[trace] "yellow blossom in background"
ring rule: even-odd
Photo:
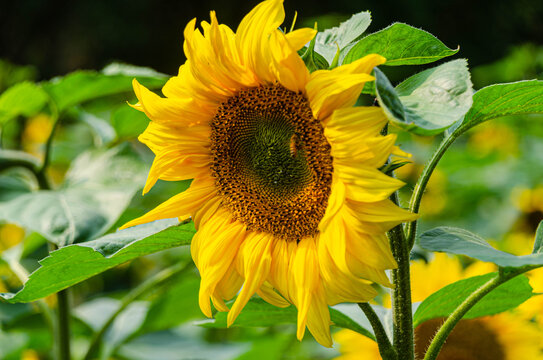
[[[0,253],[6,250],[19,243],[24,239],[25,233],[24,229],[14,224],[5,224],[0,226]]]
[[[128,223],[126,227],[172,217],[193,218],[197,231],[191,243],[192,257],[201,274],[199,305],[205,315],[212,317],[211,301],[216,309],[227,312],[229,327],[254,293],[274,305],[282,307],[294,304],[298,310],[298,339],[302,338],[307,327],[320,344],[331,347],[329,305],[345,302],[365,302],[377,296],[373,283],[391,286],[384,270],[396,267],[385,232],[397,224],[415,219],[415,215],[397,207],[387,198],[404,183],[378,171],[392,153],[404,154],[395,145],[396,135],[381,136],[380,131],[388,121],[379,107],[353,107],[365,83],[374,80],[370,73],[374,67],[386,61],[381,55],[370,54],[348,65],[310,73],[297,52],[315,36],[316,30],[303,28],[285,34],[278,29],[285,17],[282,0],[268,0],[257,5],[241,22],[236,32],[218,22],[215,12],[211,12],[211,22],[200,22],[201,30],[196,28],[196,19],[190,21],[184,32],[184,49],[187,60],[163,88],[164,99],[134,81],[134,89],[139,101],[134,107],[144,112],[152,121],[140,138],[156,155],[144,189],[144,194],[160,179],[168,181],[194,179],[188,190],[173,197],[145,215]],[[238,296],[230,309],[224,302]]]
[[[23,150],[39,157],[43,156],[44,146],[51,132],[53,125],[51,119],[48,115],[42,113],[28,119],[22,135],[22,142]]]
[[[478,318],[461,320],[449,336],[437,359],[444,360],[537,360],[543,359],[541,341],[543,333],[539,327],[514,313],[505,312],[497,315]],[[422,261],[414,261],[412,267],[412,296],[414,302],[422,301],[436,291],[453,282],[466,278],[487,273],[496,270],[496,266],[490,263],[476,262],[463,269],[457,258],[450,257],[445,254],[437,253],[429,264]],[[372,360],[381,359],[377,345],[374,341],[360,334],[350,330],[342,330],[334,335],[335,340],[339,343],[341,355],[336,359],[345,360],[363,359]],[[427,348],[433,336],[445,319],[433,319],[423,323],[415,329],[415,350],[417,359],[422,359]]]
[[[426,188],[425,195],[422,199],[419,212],[425,216],[435,216],[439,214],[444,210],[447,203],[447,177],[445,173],[439,169],[435,169],[431,176]],[[410,163],[401,167],[395,171],[396,176],[403,181],[415,183],[423,169],[422,165],[414,163]]]
[[[472,130],[468,139],[467,149],[479,157],[483,157],[495,152],[501,155],[511,154],[516,155],[518,152],[518,136],[516,132],[511,129],[511,127],[505,124],[497,123],[484,123],[479,125]]]

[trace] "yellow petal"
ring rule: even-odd
[[[209,178],[203,179],[195,179],[191,185],[186,191],[174,196],[139,218],[133,220],[123,225],[120,229],[124,229],[133,226],[146,223],[157,220],[178,217],[189,217],[204,203],[216,195],[215,186],[213,180]]]
[[[375,80],[369,74],[374,67],[385,62],[384,57],[374,54],[370,54],[350,64],[341,66],[331,70],[321,70],[313,72],[306,88],[307,93],[314,116],[318,119],[324,120],[336,110],[342,108],[354,105],[365,83],[366,82]]]
[[[272,82],[275,80],[269,66],[270,59],[264,54],[268,49],[269,36],[278,28],[283,21],[285,15],[283,7],[283,0],[268,0],[260,3],[247,15],[243,18],[238,27],[236,33],[236,40],[241,56],[243,64],[251,69],[262,82]]]
[[[292,271],[295,284],[297,290],[296,299],[296,303],[298,311],[297,326],[297,335],[298,341],[302,339],[305,331],[307,316],[312,300],[313,293],[319,282],[319,273],[317,255],[315,245],[315,240],[312,238],[305,238],[300,241],[296,250]]]
[[[337,166],[335,163],[334,167],[339,178],[345,185],[347,199],[364,202],[374,202],[387,199],[392,193],[405,185],[402,181],[389,176],[374,168],[366,167],[354,164],[351,166]]]
[[[273,236],[267,234],[255,232],[249,232],[240,250],[238,258],[241,263],[242,273],[245,279],[243,286],[227,317],[227,327],[231,326],[252,295],[260,288],[270,272],[271,260],[271,252],[273,240]]]
[[[285,35],[291,47],[295,50],[299,50],[311,41],[315,36],[317,32],[316,30],[309,28],[300,28],[286,34]]]
[[[273,289],[273,286],[267,282],[264,282],[259,290],[257,290],[257,294],[263,299],[267,302],[275,306],[283,308],[290,306],[290,303],[287,301]]]
[[[308,314],[307,323],[307,327],[313,336],[322,346],[329,347],[333,345],[330,333],[330,323],[331,325],[329,310],[326,301],[323,287],[320,283],[316,288]]]

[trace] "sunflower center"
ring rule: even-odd
[[[255,88],[245,89],[221,104],[211,124],[211,150],[213,157],[212,173],[215,178],[218,191],[222,196],[224,205],[231,210],[235,218],[246,224],[248,229],[263,231],[288,240],[298,240],[304,237],[313,236],[318,232],[318,224],[324,215],[329,197],[333,171],[329,145],[319,120],[313,117],[308,101],[302,94],[296,93],[275,84]]]
[[[496,333],[491,329],[480,319],[466,319],[459,322],[449,336],[446,341],[437,359],[440,360],[504,360],[506,359],[503,347],[498,338]],[[415,343],[416,358],[424,358],[424,352],[428,347],[439,326],[444,322],[444,318],[440,318],[427,321],[418,326],[415,331],[416,340]]]

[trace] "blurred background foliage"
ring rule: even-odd
[[[0,5],[0,93],[22,81],[43,81],[81,69],[101,69],[115,61],[149,67],[157,71],[128,69],[119,65],[109,66],[105,71],[152,76],[146,84],[157,91],[167,78],[163,74],[173,75],[184,60],[181,44],[183,27],[192,17],[207,21],[209,9],[216,10],[220,21],[233,27],[257,3],[244,1],[60,1],[29,0],[4,2]],[[497,247],[516,253],[527,253],[537,225],[543,218],[543,116],[530,115],[499,119],[476,127],[455,143],[433,175],[422,205],[421,231],[440,225],[463,227],[494,241]],[[430,31],[451,48],[461,45],[459,56],[469,59],[475,90],[493,83],[543,77],[543,2],[533,0],[481,2],[461,0],[400,2],[387,0],[377,2],[339,0],[332,2],[286,1],[287,20],[298,10],[298,26],[312,26],[316,21],[321,29],[335,26],[353,13],[369,9],[374,20],[367,33],[378,31],[396,20]],[[295,338],[295,326],[286,324],[263,328],[232,328],[227,330],[191,324],[204,319],[197,305],[198,277],[193,268],[133,302],[118,318],[106,335],[106,341],[99,355],[101,359],[178,359],[182,358],[247,359],[328,359],[337,355],[336,350],[319,347],[308,335],[300,344]],[[55,188],[61,185],[72,162],[85,151],[96,148],[112,148],[123,144],[140,159],[142,169],[149,168],[153,157],[149,150],[137,142],[136,137],[147,125],[147,117],[125,105],[136,101],[133,93],[126,89],[67,108],[55,135],[48,172]],[[83,356],[92,333],[117,306],[123,295],[169,264],[189,261],[188,248],[178,248],[143,257],[110,270],[75,286],[73,293],[74,314],[72,333],[76,358]],[[10,305],[0,302],[0,359],[50,359],[51,335],[35,304]],[[43,159],[47,139],[53,128],[52,112],[46,107],[27,117],[21,116],[2,127],[2,148],[21,150]],[[23,265],[30,271],[38,267],[37,261],[47,255],[46,240],[38,234],[9,223],[0,225],[0,253],[24,243]],[[399,144],[413,154],[412,163],[397,170],[397,176],[408,183],[401,194],[405,202],[422,167],[439,141],[439,137],[421,137],[400,132]],[[190,182],[160,182],[143,198],[138,192],[108,231],[112,230],[186,188]],[[0,201],[35,190],[36,185],[24,169],[11,169],[0,173],[1,194]],[[17,291],[22,284],[6,263],[0,261],[0,292]],[[423,68],[408,66],[385,69],[395,83]],[[55,307],[52,296],[44,301]],[[79,72],[80,77],[95,75]]]

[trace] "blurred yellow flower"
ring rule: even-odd
[[[201,276],[199,300],[203,313],[212,317],[210,299],[217,310],[228,312],[229,327],[255,292],[271,304],[283,307],[293,303],[298,309],[298,339],[303,337],[306,326],[320,344],[331,347],[329,304],[367,301],[377,295],[372,283],[392,286],[384,271],[396,267],[385,232],[401,222],[413,220],[416,216],[396,206],[387,198],[404,183],[378,171],[393,151],[402,154],[395,146],[396,135],[381,136],[380,132],[388,120],[379,107],[353,107],[365,83],[374,80],[370,73],[374,67],[386,62],[382,56],[371,54],[350,64],[310,73],[297,52],[315,36],[316,30],[305,28],[286,33],[278,29],[285,17],[282,0],[268,0],[259,4],[243,19],[235,32],[218,22],[215,12],[211,12],[211,22],[201,22],[201,30],[196,28],[196,20],[191,20],[185,29],[184,49],[187,60],[163,89],[164,99],[134,81],[134,89],[139,101],[134,107],[153,120],[139,139],[150,147],[156,156],[144,189],[144,194],[159,180],[194,179],[188,190],[173,197],[145,215],[128,223],[126,227],[166,218],[191,216],[198,230],[191,243],[192,256]],[[229,310],[225,302],[237,294],[237,298]]]
[[[22,135],[22,142],[23,150],[37,156],[43,156],[44,146],[52,130],[53,125],[51,119],[48,115],[42,113],[28,119]]]
[[[511,127],[505,124],[498,123],[492,122],[494,123],[484,123],[474,128],[470,133],[467,145],[468,149],[478,157],[483,157],[495,152],[501,155],[511,154],[516,155],[518,151],[518,139],[517,134],[513,131]]]

